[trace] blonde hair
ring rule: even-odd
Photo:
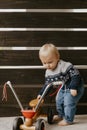
[[[59,60],[60,56],[59,52],[56,47],[56,46],[51,43],[47,43],[45,44],[40,48],[39,53],[39,57],[44,56],[47,54],[52,53],[50,54],[55,54],[56,58],[58,58]]]

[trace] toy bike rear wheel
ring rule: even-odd
[[[17,118],[16,117],[13,123],[13,130],[20,130],[20,125],[23,124],[23,119],[20,117]]]
[[[45,121],[42,119],[38,119],[36,123],[35,130],[45,130]]]

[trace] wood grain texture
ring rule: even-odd
[[[16,1],[12,0],[3,0],[5,1],[1,0],[0,3],[0,8],[87,8],[87,1],[85,0],[43,0],[45,1],[41,0],[37,0],[39,1],[33,0],[14,0]]]
[[[75,13],[0,13],[0,27],[4,27],[8,28],[6,27],[22,28],[24,27],[29,28],[87,28],[87,14],[85,13],[77,14],[79,13],[73,14]]]
[[[58,47],[87,47],[87,32],[85,31],[51,31],[17,31],[10,31],[10,33],[7,29],[7,31],[0,31],[0,66],[12,66],[19,65],[17,66],[26,65],[24,66],[33,65],[41,65],[41,63],[38,56],[38,50],[27,50],[25,51],[21,50],[14,51],[16,50],[2,50],[2,47],[41,47],[44,43],[48,42],[52,42],[53,43]],[[31,13],[27,11],[28,12],[20,12],[22,13],[14,12],[0,12],[0,28],[56,28],[67,28],[65,29],[72,28],[87,28],[87,13],[75,13],[71,12],[65,13],[66,12],[60,13],[59,12],[53,13],[43,13],[39,12],[37,13],[35,12]],[[36,98],[39,91],[44,83],[44,76],[45,70],[39,69],[0,69],[0,94],[2,99],[2,96],[3,86],[6,81],[10,80],[14,86],[18,96],[22,103],[24,107],[29,105],[28,104],[28,103],[31,99]],[[0,0],[0,9],[86,9],[87,7],[87,1],[85,0],[31,0]],[[0,116],[16,116],[21,115],[20,109],[10,89],[8,88],[7,87],[8,95],[8,102],[2,102],[0,99]],[[75,65],[87,65],[87,50],[60,50],[61,59],[68,61],[69,61]],[[85,90],[84,94],[77,107],[77,114],[83,114],[87,113],[87,69],[79,69],[80,72],[84,80],[85,86]],[[43,109],[43,113],[47,113],[47,111],[48,107],[52,105],[53,109],[55,108],[55,99],[51,100],[51,104],[49,97],[46,97],[45,104],[44,102]]]
[[[10,32],[6,31],[8,32],[2,32],[1,30],[0,35],[0,46],[16,46],[20,47],[18,46],[23,47],[21,46],[30,47],[41,47],[44,43],[48,42],[52,42],[53,43],[57,46],[62,47],[66,47],[71,46],[69,47],[78,46],[76,47],[81,46],[87,46],[87,33],[85,32],[78,32],[80,31],[74,32],[65,32],[61,31],[63,32],[57,31],[58,32],[52,31],[54,32],[47,31],[49,32],[44,31],[43,33],[43,31],[37,32],[31,31],[33,32],[27,31],[29,32]]]

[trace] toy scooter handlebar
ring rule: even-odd
[[[6,83],[10,88],[16,99],[22,111],[23,109],[23,107],[18,97],[17,96],[16,92],[15,91],[12,86],[11,82],[9,81],[6,82]]]
[[[52,86],[57,85],[62,85],[63,87],[64,83],[61,81],[57,81],[55,82],[49,83],[45,89],[39,101],[38,102],[38,103],[35,108],[35,111],[37,111],[42,100],[46,94],[46,93],[51,86],[54,85]]]
[[[61,81],[55,81],[57,82],[53,82],[50,84],[55,85],[62,85],[64,83]]]

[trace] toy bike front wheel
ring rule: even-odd
[[[45,121],[42,119],[38,119],[35,126],[35,130],[45,130]]]
[[[23,119],[20,117],[17,118],[16,117],[13,123],[13,130],[20,130],[20,125],[23,124]]]

